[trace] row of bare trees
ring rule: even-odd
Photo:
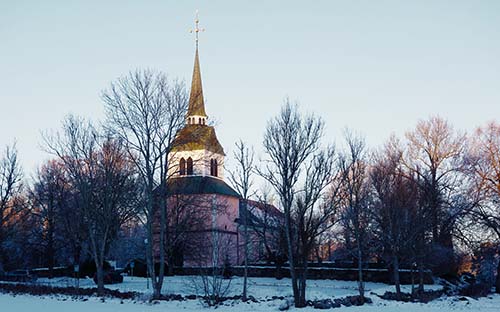
[[[0,272],[5,262],[15,263],[14,256],[7,259],[8,251],[3,249],[14,246],[11,242],[15,239],[21,241],[21,236],[38,237],[36,241],[19,245],[35,258],[44,259],[30,262],[49,266],[51,270],[62,255],[73,259],[73,264],[79,264],[82,257],[90,256],[95,263],[97,270],[98,291],[102,294],[104,290],[104,263],[123,228],[140,223],[146,230],[146,254],[148,274],[152,279],[155,298],[160,296],[165,270],[165,254],[171,255],[177,240],[173,237],[183,226],[178,222],[167,222],[167,211],[175,212],[177,208],[167,209],[165,194],[159,193],[168,178],[168,155],[174,137],[183,124],[187,103],[187,93],[182,82],[170,81],[165,74],[151,70],[138,70],[116,80],[101,94],[107,116],[103,125],[98,125],[77,116],[67,116],[59,131],[43,132],[43,148],[56,158],[43,165],[34,176],[32,186],[22,183],[22,173],[14,146],[8,147],[3,154],[0,165]],[[155,218],[159,218],[158,228],[160,232],[155,238],[154,227]],[[157,246],[161,249],[155,252],[153,241],[157,236],[161,240]],[[17,266],[12,264],[8,269],[29,266],[18,262]],[[26,259],[17,249],[13,254]],[[175,227],[177,231],[169,231],[168,227]],[[24,227],[24,232],[19,229],[20,225]],[[166,233],[176,233],[170,236]]]
[[[333,239],[348,258],[356,263],[360,298],[364,299],[364,270],[373,258],[383,258],[391,265],[397,294],[401,296],[399,269],[403,266],[418,270],[418,291],[423,292],[425,269],[440,272],[457,267],[456,246],[475,246],[486,240],[497,245],[500,240],[500,125],[492,123],[469,135],[455,130],[446,120],[436,117],[421,121],[402,138],[391,137],[383,147],[374,150],[368,149],[362,136],[346,129],[343,142],[337,145],[325,143],[324,122],[319,116],[301,114],[297,105],[286,99],[281,111],[269,121],[264,134],[262,160],[257,164],[253,150],[240,141],[235,152],[236,166],[230,180],[243,199],[241,213],[245,252],[243,297],[247,298],[247,286],[249,245],[255,237],[264,242],[266,257],[279,267],[288,261],[296,307],[305,306],[309,262],[322,247],[323,237]],[[56,158],[43,165],[37,173],[31,186],[24,185],[15,146],[7,147],[0,159],[0,272],[7,261],[13,240],[28,241],[33,231],[44,239],[32,244],[48,266],[53,268],[58,246],[69,246],[71,256],[77,264],[83,252],[89,253],[96,264],[99,290],[103,291],[103,270],[104,262],[121,229],[131,223],[143,223],[146,234],[146,254],[148,274],[153,280],[154,298],[161,295],[166,262],[171,263],[182,248],[182,240],[195,220],[185,210],[189,205],[168,206],[165,190],[171,165],[168,156],[176,134],[183,125],[188,96],[183,83],[169,80],[164,74],[147,70],[133,72],[119,79],[102,93],[106,114],[105,125],[99,126],[78,117],[71,116],[65,119],[61,131],[44,134],[44,147]],[[262,178],[270,187],[261,194],[253,192],[254,175]],[[249,203],[253,198],[265,206],[259,215],[260,222],[251,221],[255,216]],[[276,198],[275,204],[283,213],[282,219],[268,213],[269,198]],[[152,244],[155,238],[159,239],[157,251]],[[500,292],[500,278],[496,287]]]
[[[306,305],[306,288],[308,265],[317,250],[322,248],[321,239],[326,236],[333,238],[344,252],[342,257],[355,260],[358,273],[359,299],[364,300],[364,270],[372,259],[384,259],[390,266],[398,299],[402,296],[399,276],[401,265],[418,273],[416,295],[424,291],[425,270],[431,270],[437,274],[457,273],[459,263],[457,246],[470,250],[489,240],[499,245],[500,154],[500,125],[492,123],[469,136],[455,129],[444,119],[436,116],[421,122],[402,139],[392,136],[382,148],[371,150],[367,148],[363,137],[349,130],[345,130],[344,141],[338,148],[324,143],[324,121],[317,116],[300,114],[297,105],[286,99],[281,111],[269,121],[265,131],[263,143],[265,156],[260,164],[255,165],[249,148],[239,142],[235,156],[237,169],[232,177],[233,183],[242,194],[251,194],[249,173],[254,173],[264,179],[271,187],[277,199],[275,203],[283,213],[283,224],[277,224],[274,218],[262,220],[251,231],[266,240],[274,239],[273,249],[267,252],[269,259],[277,252],[279,236],[258,235],[272,226],[274,234],[283,231],[286,243],[281,249],[288,261],[295,304],[299,308]],[[500,275],[497,271],[497,291],[500,291]],[[260,218],[268,218],[265,213]]]

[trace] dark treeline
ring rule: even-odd
[[[434,117],[419,122],[405,134],[391,136],[383,146],[368,148],[363,137],[351,130],[346,130],[343,138],[327,144],[324,130],[327,122],[316,116],[302,114],[296,106],[286,99],[280,113],[270,119],[264,133],[262,162],[255,161],[253,150],[239,142],[236,169],[230,178],[245,202],[250,199],[266,204],[270,201],[283,212],[282,220],[264,215],[259,229],[244,227],[244,239],[246,245],[251,231],[264,241],[263,259],[279,266],[289,264],[296,307],[306,306],[307,270],[310,261],[348,261],[358,270],[359,298],[365,297],[363,270],[373,263],[383,263],[392,273],[397,296],[401,298],[399,271],[406,268],[415,271],[415,294],[424,292],[424,271],[431,270],[435,275],[453,278],[466,271],[476,277],[476,288],[488,291],[496,284],[496,291],[500,292],[500,266],[498,262],[500,235],[500,125],[493,122],[467,134],[455,129],[444,118]],[[75,116],[67,117],[58,131],[44,133],[42,146],[54,157],[42,165],[32,177],[24,175],[18,160],[15,145],[5,147],[0,156],[0,272],[39,267],[71,266],[89,259],[95,263],[99,290],[104,290],[104,261],[112,258],[123,262],[136,258],[146,258],[149,276],[153,277],[154,296],[159,297],[166,269],[163,263],[170,262],[187,226],[171,222],[176,216],[166,206],[165,198],[154,193],[157,186],[165,184],[171,164],[167,156],[176,133],[182,127],[187,104],[187,93],[183,84],[168,80],[163,74],[151,71],[137,71],[119,79],[101,94],[107,114],[104,127]],[[160,219],[160,266],[154,266],[153,219]],[[265,192],[253,191],[253,176],[263,179],[269,186]]]

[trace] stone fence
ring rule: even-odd
[[[315,267],[312,267],[308,269],[308,279],[323,279],[342,280],[355,281],[358,277],[358,271],[354,268]],[[283,267],[278,271],[276,267],[268,266],[248,266],[248,277],[290,277],[290,272],[288,267]],[[393,283],[392,273],[386,269],[374,269],[368,268],[363,270],[363,279],[368,282],[372,282]],[[174,275],[192,275],[207,274],[210,269],[198,267],[186,267],[182,268],[174,268]],[[413,275],[414,282],[418,284],[418,272],[414,272],[402,269],[400,272],[400,280],[402,284],[411,284]],[[230,266],[226,274],[234,276],[244,276],[244,266]],[[433,284],[433,280],[431,271],[425,271],[424,280],[424,284]]]

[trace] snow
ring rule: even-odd
[[[107,299],[103,302],[98,298],[91,298],[87,301],[81,301],[62,296],[38,297],[21,295],[15,296],[0,294],[0,311],[30,312],[34,311],[43,312],[47,311],[54,312],[64,311],[79,312],[91,311],[95,312],[118,311],[122,312],[165,311],[199,311],[204,308],[199,301],[195,300],[179,302],[162,302],[155,304],[141,302],[125,301],[114,299]],[[483,298],[479,300],[460,301],[455,298],[439,299],[428,304],[402,303],[387,301],[374,298],[374,304],[361,307],[340,308],[332,311],[375,311],[394,312],[398,311],[413,312],[440,312],[463,311],[498,311],[500,306],[500,295],[495,295],[488,298]],[[260,303],[237,303],[233,305],[220,307],[215,310],[225,312],[234,311],[251,311],[255,312],[278,311],[280,300]],[[298,311],[318,311],[309,307],[304,309],[291,309]],[[205,309],[211,311],[215,309]]]
[[[312,300],[317,299],[348,296],[357,294],[357,283],[352,281],[326,280],[307,280],[307,298]],[[278,296],[291,296],[292,294],[290,279],[286,278],[279,280],[272,278],[249,278],[249,295],[262,299],[267,297]],[[194,294],[203,295],[196,286],[202,284],[198,276],[169,276],[165,278],[162,290],[163,294],[181,294],[183,295]],[[144,293],[152,293],[151,285],[149,280],[149,290],[147,287],[148,282],[145,278],[124,276],[124,283],[105,286],[110,289],[116,289],[122,291],[132,291]],[[42,285],[66,287],[69,286],[76,286],[76,280],[72,278],[59,278],[49,279],[46,278],[37,280],[36,284]],[[382,295],[387,290],[394,291],[394,286],[381,283],[375,283],[367,282],[365,286],[367,293],[374,292]],[[239,277],[234,277],[231,281],[229,296],[237,295],[241,293],[243,282],[243,278]],[[80,287],[95,287],[94,282],[90,279],[80,279]],[[425,289],[431,289],[436,290],[442,287],[438,285],[427,285]],[[408,284],[402,287],[402,289],[409,292],[411,288]]]
[[[0,294],[0,312],[9,311],[23,312],[28,311],[49,311],[53,312],[66,311],[76,312],[85,311],[118,311],[122,312],[163,311],[198,311],[203,308],[203,304],[198,300],[175,301],[151,303],[143,300],[133,300],[105,299],[103,303],[100,298],[92,297],[85,301],[74,299],[70,297],[57,295],[39,297],[24,295],[13,296],[8,294]],[[397,311],[414,312],[485,311],[500,311],[500,295],[495,295],[477,300],[472,299],[460,300],[456,297],[444,297],[427,304],[413,303],[403,303],[383,300],[370,293],[381,294],[388,290],[393,291],[393,286],[380,283],[366,283],[367,295],[373,299],[373,304],[360,307],[340,308],[333,311],[376,311],[393,312]],[[268,299],[269,301],[254,303],[243,303],[239,301],[227,301],[224,306],[219,307],[216,311],[277,311],[282,300],[272,300],[271,296],[291,296],[290,279],[277,280],[272,278],[250,278],[249,283],[249,294],[261,300]],[[309,280],[308,285],[308,299],[317,299],[339,297],[357,294],[356,282],[350,281],[324,280]],[[196,293],[197,277],[189,276],[166,277],[163,292],[165,294],[173,293],[186,295]],[[124,291],[135,291],[144,293],[146,298],[151,292],[151,286],[148,291],[145,278],[131,277],[125,277],[123,284],[107,285],[108,288]],[[75,286],[75,280],[68,278],[57,278],[53,279],[40,279],[35,283],[44,285],[59,286]],[[231,283],[230,295],[239,294],[242,288],[242,278],[235,277]],[[80,279],[80,287],[95,287],[92,280],[87,279]],[[310,307],[296,311],[318,311]],[[439,289],[439,285],[430,285],[428,289]],[[409,286],[405,285],[403,289],[408,292]]]

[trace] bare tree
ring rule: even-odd
[[[19,213],[18,209],[14,203],[15,198],[21,193],[22,183],[22,171],[18,159],[16,145],[6,147],[0,159],[0,273],[2,273],[4,269],[4,263],[6,255],[4,249],[4,245],[6,241],[12,233],[11,226]]]
[[[211,250],[212,248],[212,257],[217,260],[212,262],[208,267],[201,267],[200,275],[194,281],[194,286],[197,291],[201,290],[203,294],[203,302],[211,307],[216,306],[223,302],[225,298],[229,293],[232,280],[230,276],[225,276],[227,268],[219,265],[220,258],[223,257],[223,251],[229,248],[234,248],[234,247],[228,237],[223,235],[218,231],[211,231],[212,241]]]
[[[400,263],[402,259],[410,260],[409,251],[414,248],[416,240],[419,236],[422,221],[418,217],[419,194],[417,185],[411,180],[406,177],[402,163],[402,157],[403,153],[397,140],[393,136],[382,150],[375,154],[374,163],[370,172],[370,178],[374,191],[374,217],[377,227],[378,237],[383,247],[385,252],[389,254],[389,258],[393,268],[393,275],[397,299],[402,300],[399,273],[400,267]]]
[[[62,178],[65,182],[65,190],[61,189],[59,201],[60,207],[58,207],[57,222],[62,235],[62,243],[67,247],[72,265],[80,265],[82,261],[82,256],[86,254],[88,249],[88,233],[85,222],[84,212],[79,202],[79,195],[78,191],[74,186],[71,180],[71,177],[63,162],[59,161],[58,169],[61,171]],[[80,273],[76,272],[78,278]]]
[[[63,132],[45,136],[46,149],[56,155],[62,161],[70,179],[70,182],[76,191],[77,198],[76,202],[82,212],[83,221],[88,234],[90,250],[97,269],[97,282],[99,295],[104,295],[104,261],[111,244],[116,238],[121,225],[125,223],[135,216],[137,208],[136,183],[130,161],[119,143],[106,136],[101,136],[92,124],[82,119],[71,116],[63,122]]]
[[[166,213],[166,199],[162,196],[155,196],[155,189],[160,185],[166,185],[169,166],[168,154],[171,148],[171,144],[177,132],[183,124],[187,103],[187,94],[183,83],[175,82],[170,82],[164,74],[147,70],[142,71],[138,70],[120,78],[110,86],[108,90],[103,91],[102,96],[105,106],[109,130],[125,144],[127,150],[142,178],[144,187],[145,201],[144,214],[146,218],[146,226],[148,243],[146,252],[149,274],[152,278],[155,298],[160,297],[165,271],[165,227],[167,218]],[[153,244],[153,224],[156,213],[155,208],[160,210],[159,272],[155,272]]]
[[[304,184],[296,197],[295,204],[292,210],[294,241],[295,248],[293,253],[296,255],[296,265],[300,268],[298,271],[299,293],[301,306],[305,306],[306,302],[306,286],[308,267],[308,260],[315,248],[321,235],[329,230],[338,223],[340,216],[340,207],[342,188],[345,176],[343,171],[341,171],[337,165],[337,156],[333,147],[330,147],[325,150],[321,150],[315,153],[310,161],[306,164],[305,171]]]
[[[360,300],[364,301],[365,285],[364,286],[363,270],[364,262],[367,258],[371,222],[370,201],[370,195],[368,179],[368,168],[367,151],[364,139],[348,130],[345,130],[345,137],[347,148],[341,158],[339,165],[345,177],[343,184],[343,200],[342,204],[343,208],[342,224],[344,229],[344,234],[346,238],[346,246],[348,250],[352,250],[354,258],[357,260],[358,278],[358,287]]]
[[[61,237],[62,223],[58,221],[63,207],[67,204],[69,188],[69,184],[65,176],[63,166],[59,161],[51,160],[46,163],[37,171],[34,183],[30,191],[30,195],[32,202],[32,211],[37,217],[42,228],[42,242],[44,258],[49,269],[49,273],[52,278],[53,274],[53,269],[56,263],[56,254],[58,250],[62,245]]]
[[[243,302],[247,300],[248,261],[249,255],[249,222],[250,214],[248,202],[251,195],[251,189],[253,185],[254,159],[254,150],[249,148],[243,141],[236,142],[236,149],[234,153],[234,157],[236,161],[236,167],[234,171],[230,172],[229,178],[232,184],[241,197],[240,217],[240,221],[243,221],[244,239],[244,276],[242,298]]]
[[[457,133],[449,123],[440,117],[433,117],[426,121],[420,121],[414,130],[406,134],[408,142],[408,152],[405,158],[407,168],[413,173],[418,175],[421,189],[426,192],[425,196],[431,215],[432,238],[434,243],[440,244],[453,249],[452,232],[455,222],[462,212],[454,210],[452,199],[452,193],[457,191],[460,181],[457,177],[464,169],[463,158],[467,141],[464,134]]]
[[[431,230],[422,233],[418,249],[420,254],[418,263],[420,275],[422,275],[424,258],[427,269],[431,268],[435,274],[453,274],[457,269],[455,258],[454,242],[459,236],[460,223],[477,204],[478,200],[473,181],[467,171],[466,161],[464,160],[468,146],[468,139],[464,134],[457,131],[445,120],[439,117],[432,117],[427,120],[419,122],[414,130],[406,133],[407,145],[403,158],[408,176],[416,181],[419,188],[421,202],[420,205],[421,217],[426,217]],[[424,290],[422,282],[418,291]],[[432,257],[425,257],[425,253],[432,254]]]
[[[73,184],[64,162],[59,159],[51,159],[44,163],[37,171],[32,186],[29,191],[29,202],[31,215],[36,223],[33,227],[33,235],[37,240],[32,248],[40,250],[42,261],[41,265],[48,266],[51,277],[53,266],[57,264],[61,265],[65,262],[57,262],[56,257],[60,259],[68,259],[68,264],[80,264],[82,255],[87,247],[88,237],[82,210],[78,204],[78,193]]]
[[[500,124],[493,122],[476,130],[469,156],[471,167],[477,179],[477,189],[481,192],[482,196],[481,204],[476,206],[473,211],[472,216],[474,223],[478,223],[496,235],[497,245],[500,246]],[[500,260],[496,271],[496,292],[500,294]],[[500,247],[497,247],[497,253],[500,253]]]
[[[298,184],[307,163],[312,159],[314,154],[320,150],[320,141],[323,134],[324,125],[322,120],[312,115],[304,117],[297,111],[297,105],[293,105],[288,98],[286,99],[279,114],[268,122],[265,132],[263,145],[268,158],[265,162],[265,167],[258,170],[260,175],[271,184],[277,194],[284,213],[285,230],[293,294],[296,307],[303,307],[305,303],[304,298],[305,289],[300,289],[305,284],[299,283],[297,271],[297,258],[293,251],[295,250],[294,242],[297,236],[294,226],[293,217],[293,210],[298,192],[302,191]]]

